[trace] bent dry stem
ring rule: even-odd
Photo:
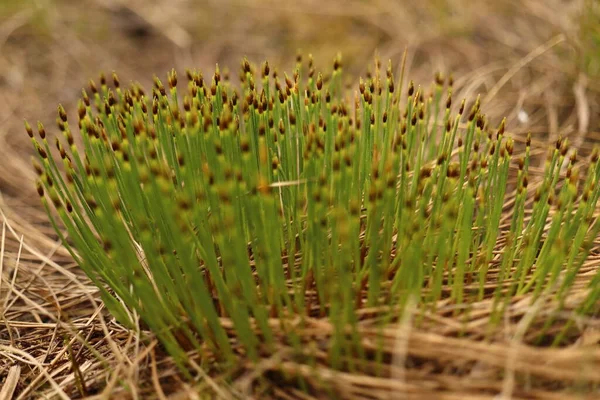
[[[189,349],[207,349],[223,361],[232,361],[242,352],[253,361],[275,351],[281,339],[305,356],[306,339],[299,334],[306,318],[326,318],[334,332],[327,347],[329,363],[335,368],[355,369],[357,357],[374,357],[365,352],[358,327],[362,308],[382,306],[381,328],[398,320],[398,311],[413,298],[421,311],[433,310],[442,298],[462,306],[486,298],[493,298],[492,322],[498,320],[513,295],[554,296],[562,306],[600,228],[595,212],[600,193],[598,151],[586,163],[578,163],[576,153],[568,157],[568,140],[559,139],[549,152],[544,175],[536,188],[529,189],[530,138],[521,156],[514,156],[515,141],[505,136],[505,121],[493,130],[477,101],[453,106],[450,81],[438,74],[430,89],[397,83],[390,63],[384,71],[377,60],[375,74],[360,82],[355,92],[342,89],[342,61],[336,57],[332,73],[317,73],[310,60],[290,75],[277,73],[265,62],[258,70],[244,59],[236,86],[218,68],[210,80],[191,70],[182,89],[174,71],[168,74],[167,88],[157,77],[149,94],[137,84],[124,89],[115,74],[110,87],[103,75],[98,86],[92,81],[79,102],[76,135],[61,105],[56,120],[63,137],[51,144],[41,123],[36,136],[29,125],[25,126],[36,151],[37,189],[54,227],[78,264],[98,287],[108,309],[122,323],[131,326],[137,313],[185,371]],[[592,313],[600,295],[597,276],[576,313]],[[567,326],[554,342],[559,345],[567,333]],[[382,348],[374,358],[383,363]]]

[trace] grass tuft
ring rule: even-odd
[[[568,139],[559,138],[549,150],[542,180],[532,188],[529,184],[530,142],[518,143],[506,134],[504,119],[495,129],[482,111],[479,98],[454,105],[451,79],[438,74],[427,89],[395,77],[392,64],[383,67],[377,59],[371,77],[360,80],[355,92],[348,92],[342,84],[343,61],[338,55],[330,72],[316,72],[310,56],[306,66],[300,57],[293,74],[281,74],[266,62],[258,67],[243,59],[239,72],[240,84],[235,86],[218,68],[211,77],[187,70],[184,84],[173,69],[167,76],[166,85],[156,76],[150,93],[135,83],[126,89],[115,74],[92,81],[79,102],[76,135],[64,108],[59,105],[57,125],[63,136],[50,145],[44,126],[38,124],[37,135],[28,123],[25,128],[36,151],[37,192],[61,240],[97,287],[109,311],[122,323],[132,327],[138,314],[184,371],[189,368],[189,349],[212,354],[227,366],[243,355],[255,361],[275,353],[280,334],[301,359],[311,358],[306,335],[298,335],[309,317],[327,318],[334,330],[326,359],[332,368],[354,371],[384,362],[383,341],[366,346],[357,326],[365,309],[382,309],[376,328],[382,330],[398,320],[406,304],[414,304],[420,313],[435,309],[442,300],[456,305],[456,317],[467,317],[471,311],[469,305],[488,297],[494,302],[489,326],[501,323],[504,311],[514,297],[531,294],[532,303],[542,296],[554,297],[562,308],[600,230],[595,210],[600,195],[598,150],[584,163],[570,150]],[[600,297],[600,271],[596,274],[575,312],[582,315],[593,312]],[[556,347],[568,339],[569,323],[552,340]]]

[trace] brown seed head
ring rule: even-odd
[[[506,151],[510,157],[511,156],[512,156],[514,148],[514,142],[510,137],[509,140],[507,140],[505,144]]]
[[[41,139],[45,139],[46,137],[46,132],[44,127],[41,122],[38,122],[37,126],[38,130],[38,133]]]
[[[97,94],[98,92],[97,86],[93,80],[90,80],[89,83],[90,90],[93,94]]]
[[[116,73],[113,70],[112,75],[113,83],[115,88],[119,88],[120,86],[120,82],[118,77]]]
[[[63,106],[61,105],[59,105],[58,108],[58,113],[59,117],[62,122],[67,122],[67,115],[65,110]]]
[[[465,102],[464,98],[461,102],[461,103],[458,114],[461,115],[463,114],[465,106]]]
[[[168,82],[170,89],[172,89],[176,87],[178,82],[178,78],[175,69],[172,69],[169,75],[168,76]]]
[[[33,138],[34,136],[32,128],[28,122],[26,120],[25,123],[25,128],[27,133],[30,138]]]
[[[342,67],[341,56],[339,56],[334,59],[334,61],[333,68],[334,72],[340,70]]]
[[[36,183],[36,187],[39,197],[44,197],[44,189],[42,184],[41,181],[38,180]]]

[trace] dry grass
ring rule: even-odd
[[[158,398],[253,398],[310,399],[331,397],[330,386],[338,398],[475,399],[543,399],[598,398],[600,394],[600,317],[578,319],[569,346],[557,349],[533,345],[534,335],[557,307],[544,297],[533,305],[530,298],[515,298],[502,325],[486,340],[490,301],[475,303],[467,321],[453,319],[453,304],[441,304],[436,314],[426,314],[418,326],[408,318],[398,322],[398,328],[378,333],[373,328],[379,310],[365,310],[361,324],[366,348],[374,347],[377,340],[383,340],[387,349],[385,366],[378,377],[370,364],[360,373],[336,372],[319,365],[316,370],[291,358],[282,338],[280,352],[256,366],[242,361],[231,376],[225,376],[210,362],[197,367],[194,381],[184,380],[147,331],[138,335],[119,326],[104,310],[95,290],[59,244],[34,193],[28,140],[22,130],[22,118],[39,119],[50,126],[58,101],[73,111],[73,102],[89,78],[101,70],[117,70],[122,80],[139,79],[148,83],[153,73],[199,66],[208,71],[217,62],[237,72],[237,62],[244,55],[258,61],[268,57],[272,63],[288,68],[298,48],[314,54],[317,65],[327,63],[341,49],[350,75],[365,74],[364,64],[377,50],[382,59],[399,60],[406,46],[409,52],[409,75],[420,81],[429,80],[435,70],[454,71],[457,98],[483,93],[483,109],[494,122],[507,115],[509,131],[516,137],[531,130],[541,164],[547,142],[560,134],[571,137],[585,155],[591,142],[599,141],[600,84],[580,73],[576,61],[581,51],[576,17],[585,2],[576,0],[486,1],[471,5],[468,0],[388,1],[302,1],[291,3],[253,0],[205,1],[200,8],[187,1],[86,0],[73,7],[69,1],[25,1],[22,6],[0,5],[0,139],[0,398]],[[557,328],[573,317],[569,311],[600,266],[600,244],[578,276],[578,289],[556,320]],[[332,327],[316,318],[303,333],[309,351],[324,359]],[[311,389],[307,392],[285,389],[302,377]]]

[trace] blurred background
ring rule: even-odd
[[[560,134],[572,137],[572,141],[582,146],[597,136],[600,83],[600,2],[593,0],[302,0],[295,1],[237,0],[0,0],[0,186],[2,209],[26,232],[31,230],[39,209],[32,182],[30,143],[24,132],[23,120],[42,121],[50,132],[54,130],[56,106],[61,103],[74,118],[77,97],[91,78],[98,80],[99,73],[116,71],[125,85],[134,79],[149,87],[154,73],[162,78],[173,67],[182,74],[186,68],[198,68],[209,76],[217,63],[236,78],[242,56],[256,63],[268,59],[271,65],[290,72],[297,53],[313,55],[317,69],[329,68],[336,53],[341,52],[348,82],[355,82],[372,67],[374,54],[378,54],[384,63],[390,58],[399,69],[403,51],[407,49],[407,75],[418,83],[428,85],[436,72],[453,73],[455,84],[455,99],[482,94],[484,111],[495,126],[506,115],[509,130],[516,135],[529,131],[533,132],[534,140],[547,141]]]

